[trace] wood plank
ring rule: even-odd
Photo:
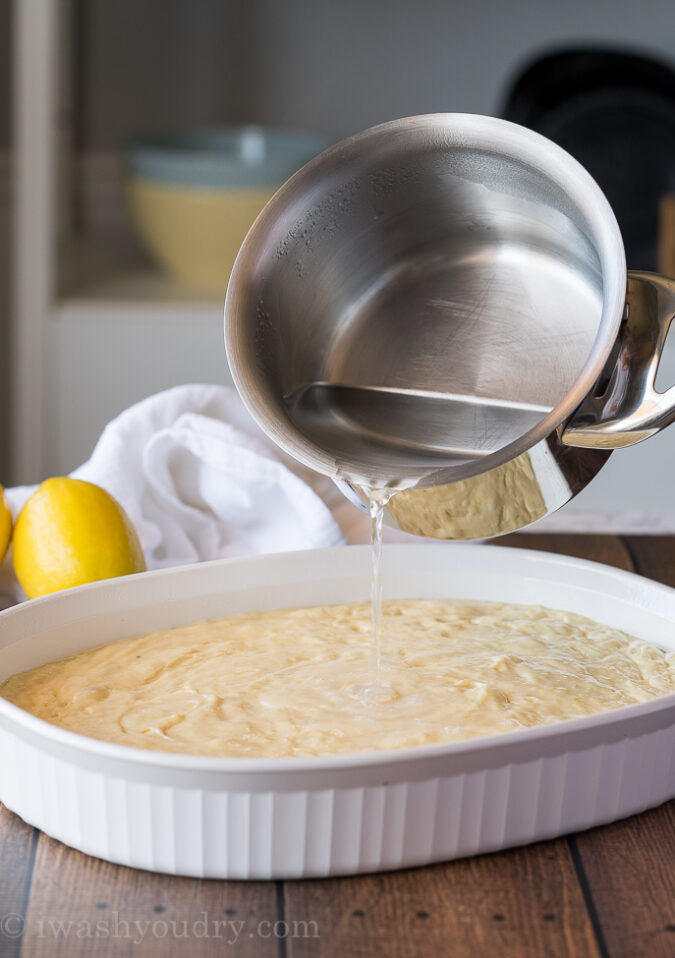
[[[577,834],[575,840],[602,937],[611,958],[673,958],[675,951],[675,802],[670,802],[659,808],[614,824]]]
[[[633,565],[629,551],[620,537],[610,535],[552,534],[516,533],[494,540],[495,544],[543,551],[587,559],[627,570],[632,572]]]
[[[605,827],[578,834],[572,841],[578,852],[581,879],[586,885],[597,919],[598,930],[608,954],[615,956],[638,956],[642,958],[672,958],[675,952],[675,801],[657,809]],[[643,536],[625,539],[637,572],[675,587],[675,538]]]
[[[26,906],[28,899],[37,833],[33,827],[28,825],[0,803],[0,955],[4,958],[18,958],[21,948],[21,936],[23,930]]]
[[[567,843],[562,838],[497,854],[475,857],[437,866],[355,878],[327,879],[320,882],[300,881],[285,884],[285,919],[292,932],[294,922],[315,922],[319,937],[289,936],[285,943],[289,958],[368,958],[386,953],[387,958],[448,958],[473,958],[497,955],[501,958],[541,958],[545,956],[600,956]]]
[[[640,574],[675,588],[675,536],[633,536],[625,538],[625,542],[634,559],[636,569]]]
[[[23,944],[23,954],[35,958],[76,958],[138,956],[145,958],[197,955],[201,958],[222,955],[235,948],[237,955],[265,958],[278,955],[279,945],[272,929],[279,916],[279,902],[275,882],[231,882],[174,877],[114,865],[85,855],[41,834],[38,844]]]

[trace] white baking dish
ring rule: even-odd
[[[30,823],[72,846],[110,861],[174,874],[226,878],[282,878],[356,873],[415,865],[495,850],[605,823],[661,803],[675,795],[675,693],[644,704],[546,726],[456,743],[377,753],[304,759],[223,759],[152,752],[105,743],[59,729],[0,699],[0,800]],[[368,597],[370,556],[366,547],[345,548],[220,561],[107,581],[37,600],[0,613],[0,681],[13,673],[118,637],[254,609],[337,603]],[[461,597],[543,604],[584,614],[671,649],[675,649],[675,590],[595,563],[486,545],[423,544],[385,546],[385,597]]]

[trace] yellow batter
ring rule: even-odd
[[[288,756],[354,752],[394,748],[468,738],[611,709],[675,691],[675,655],[580,616],[531,606],[433,600],[385,601],[380,687],[373,691],[374,666],[369,603],[245,614],[114,642],[11,677],[0,688],[3,697],[49,722],[95,738],[143,748],[217,756]]]

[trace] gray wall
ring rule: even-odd
[[[8,236],[9,222],[8,207],[9,191],[6,183],[0,183],[0,484],[7,484],[9,473],[9,372],[9,293],[8,286],[9,264],[9,243]],[[8,149],[10,134],[10,0],[0,0],[0,153],[5,153]]]
[[[671,0],[568,0],[564,3],[543,0],[310,0],[81,0],[84,94],[81,142],[96,149],[114,148],[132,133],[213,120],[241,120],[283,123],[313,129],[338,137],[393,117],[433,111],[498,112],[504,87],[523,59],[550,46],[578,42],[629,45],[671,59],[675,56],[675,3]]]
[[[315,130],[336,138],[393,117],[431,111],[498,112],[507,83],[524,60],[549,48],[567,43],[592,43],[625,46],[654,53],[671,62],[675,56],[675,0],[520,0],[269,0],[73,0],[79,37],[77,126],[76,140],[83,151],[110,151],[136,133],[216,121],[270,122]],[[6,474],[8,375],[7,213],[0,199],[0,483]],[[0,0],[0,153],[8,148],[10,110],[10,0]]]

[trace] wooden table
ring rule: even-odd
[[[283,882],[233,882],[176,878],[115,866],[74,851],[40,833],[0,806],[0,958],[178,955],[301,958],[308,956],[415,958],[490,958],[568,956],[671,958],[675,955],[675,801],[666,805],[617,824],[518,849],[430,867],[352,878]],[[503,542],[589,558],[631,570],[675,586],[675,537],[548,536],[520,534]]]

